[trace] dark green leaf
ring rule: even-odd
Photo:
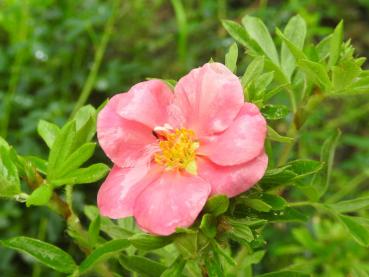
[[[319,85],[319,86],[327,91],[329,91],[331,84],[326,66],[322,64],[308,60],[304,60],[302,59],[297,62],[298,65],[313,82]]]
[[[80,273],[86,272],[86,271],[90,269],[97,263],[103,260],[108,258],[112,255],[115,254],[115,255],[125,249],[130,245],[129,241],[125,239],[118,239],[120,240],[115,240],[109,241],[101,245],[93,251],[90,255],[86,257],[84,261],[80,264],[79,269]]]
[[[205,266],[207,270],[207,275],[210,277],[223,277],[224,275],[221,259],[220,261],[219,256],[216,252],[210,252],[205,259]]]
[[[261,111],[265,118],[271,120],[276,120],[281,119],[287,116],[289,112],[289,110],[286,106],[282,105],[275,105],[267,104],[262,107]]]
[[[212,214],[215,216],[221,215],[227,211],[229,204],[229,199],[227,196],[223,195],[216,195],[209,198],[204,208],[204,212]]]
[[[51,244],[35,239],[27,237],[16,237],[9,239],[1,241],[1,245],[5,247],[14,249],[28,254],[32,256],[39,262],[57,271],[65,273],[70,273],[74,272],[77,267],[74,261],[70,255],[61,249]]]
[[[240,219],[239,220],[235,218],[228,218],[227,221],[230,225],[231,227],[226,233],[230,238],[239,242],[246,245],[250,242],[254,240],[254,236],[249,226],[244,220]]]
[[[133,246],[137,248],[137,249],[146,250],[151,250],[158,249],[164,247],[169,244],[173,241],[173,238],[169,236],[170,237],[160,236],[155,236],[143,233],[137,233],[129,238],[129,240]]]
[[[159,276],[162,277],[179,277],[183,276],[182,274],[186,261],[180,256],[179,256],[168,269],[167,269]]]
[[[132,272],[136,272],[143,275],[148,276],[156,277],[161,275],[168,268],[163,265],[163,264],[141,256],[129,256],[121,255],[119,259],[119,261],[123,267]]]
[[[212,238],[214,238],[215,237],[217,232],[216,225],[216,218],[211,214],[204,214],[203,216],[199,227],[207,237]]]
[[[295,271],[278,271],[276,272],[272,272],[260,275],[257,275],[257,277],[309,277],[310,275],[303,273]]]
[[[96,243],[98,239],[99,235],[101,222],[101,218],[100,215],[97,215],[95,219],[90,223],[88,230],[89,242],[92,247],[95,246]]]
[[[318,172],[322,169],[324,164],[322,162],[311,160],[305,159],[302,159],[293,161],[287,163],[287,166],[291,166],[287,169],[292,171],[298,175],[294,178],[301,178]]]
[[[263,250],[259,250],[261,251],[257,251],[245,257],[244,261],[242,262],[242,266],[245,267],[249,266],[253,264],[258,264],[263,258],[265,254],[265,251]]]
[[[283,210],[286,205],[286,200],[280,196],[266,193],[265,192],[262,196],[262,200],[266,203],[271,206],[273,210]]]
[[[265,202],[259,199],[242,198],[242,203],[246,204],[249,207],[255,210],[262,212],[269,212],[272,208],[272,206],[271,206]]]

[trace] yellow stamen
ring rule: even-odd
[[[195,175],[197,174],[196,157],[196,151],[200,145],[196,139],[195,133],[191,130],[182,128],[180,129],[174,129],[166,131],[161,134],[162,138],[159,142],[159,146],[162,151],[155,154],[154,159],[157,164],[164,166],[168,169],[184,170],[191,174]]]

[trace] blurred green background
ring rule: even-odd
[[[94,0],[0,0],[0,135],[4,137],[23,155],[46,155],[46,147],[36,133],[37,122],[40,118],[63,125],[78,104],[90,103],[96,107],[115,93],[125,91],[134,84],[147,78],[177,79],[191,69],[207,62],[211,58],[222,63],[226,51],[233,41],[226,33],[221,24],[221,19],[240,20],[245,14],[261,17],[272,32],[276,26],[283,27],[291,16],[299,14],[306,20],[310,36],[307,40],[314,41],[329,33],[342,18],[345,23],[345,39],[351,38],[359,56],[369,56],[369,0],[292,0],[288,1],[196,0],[129,0],[118,1]],[[317,158],[323,141],[329,131],[340,127],[343,131],[343,137],[338,150],[331,194],[332,199],[337,200],[358,190],[368,190],[369,146],[369,97],[364,95],[351,98],[328,100],[317,110],[301,135],[301,142],[296,152],[300,157]],[[295,228],[291,237],[283,227],[268,234],[266,238],[278,235],[282,241],[271,242],[269,254],[258,268],[259,272],[267,272],[288,264],[291,259],[311,259],[332,268],[333,276],[347,276],[344,269],[350,261],[353,252],[358,259],[369,259],[368,252],[345,240],[345,232],[330,222],[320,222],[309,227],[317,229],[314,233],[321,237],[319,242],[307,244],[305,229]],[[62,220],[42,207],[26,209],[23,204],[0,200],[0,237],[24,234],[45,239],[72,251],[67,241]],[[52,272],[42,275],[40,269],[24,257],[20,259],[12,251],[0,249],[0,276],[58,276]],[[75,195],[76,210],[81,210],[84,203],[94,204],[98,185],[90,187],[79,187]],[[281,94],[274,102],[288,102],[286,95]],[[276,128],[283,133],[286,127],[281,121]],[[241,61],[243,69],[249,60],[245,57]],[[317,267],[316,272],[327,272],[327,269]],[[101,152],[96,159],[104,159]]]

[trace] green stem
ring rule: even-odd
[[[85,104],[89,97],[95,84],[97,77],[98,71],[100,67],[107,45],[111,36],[113,32],[114,23],[116,18],[119,6],[120,0],[114,0],[112,7],[112,14],[108,20],[105,26],[103,35],[95,53],[94,60],[93,64],[79,97],[72,113],[71,117],[73,117],[80,108]]]
[[[177,48],[179,59],[182,64],[186,64],[187,58],[187,47],[188,27],[187,20],[185,10],[183,4],[181,0],[171,0],[172,5],[174,9],[178,28],[178,44]]]

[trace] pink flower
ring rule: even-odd
[[[203,66],[195,69],[178,81],[173,93],[163,81],[154,80],[138,83],[126,93],[116,94],[98,115],[97,132],[99,142],[104,151],[113,162],[114,166],[98,193],[97,201],[101,214],[113,218],[120,218],[134,216],[139,226],[150,233],[161,235],[168,235],[174,232],[177,227],[187,227],[193,224],[210,195],[222,194],[232,197],[246,191],[262,178],[267,166],[268,158],[264,151],[264,142],[266,134],[266,122],[256,106],[250,103],[244,103],[243,90],[238,77],[233,74],[221,63],[208,63]]]

